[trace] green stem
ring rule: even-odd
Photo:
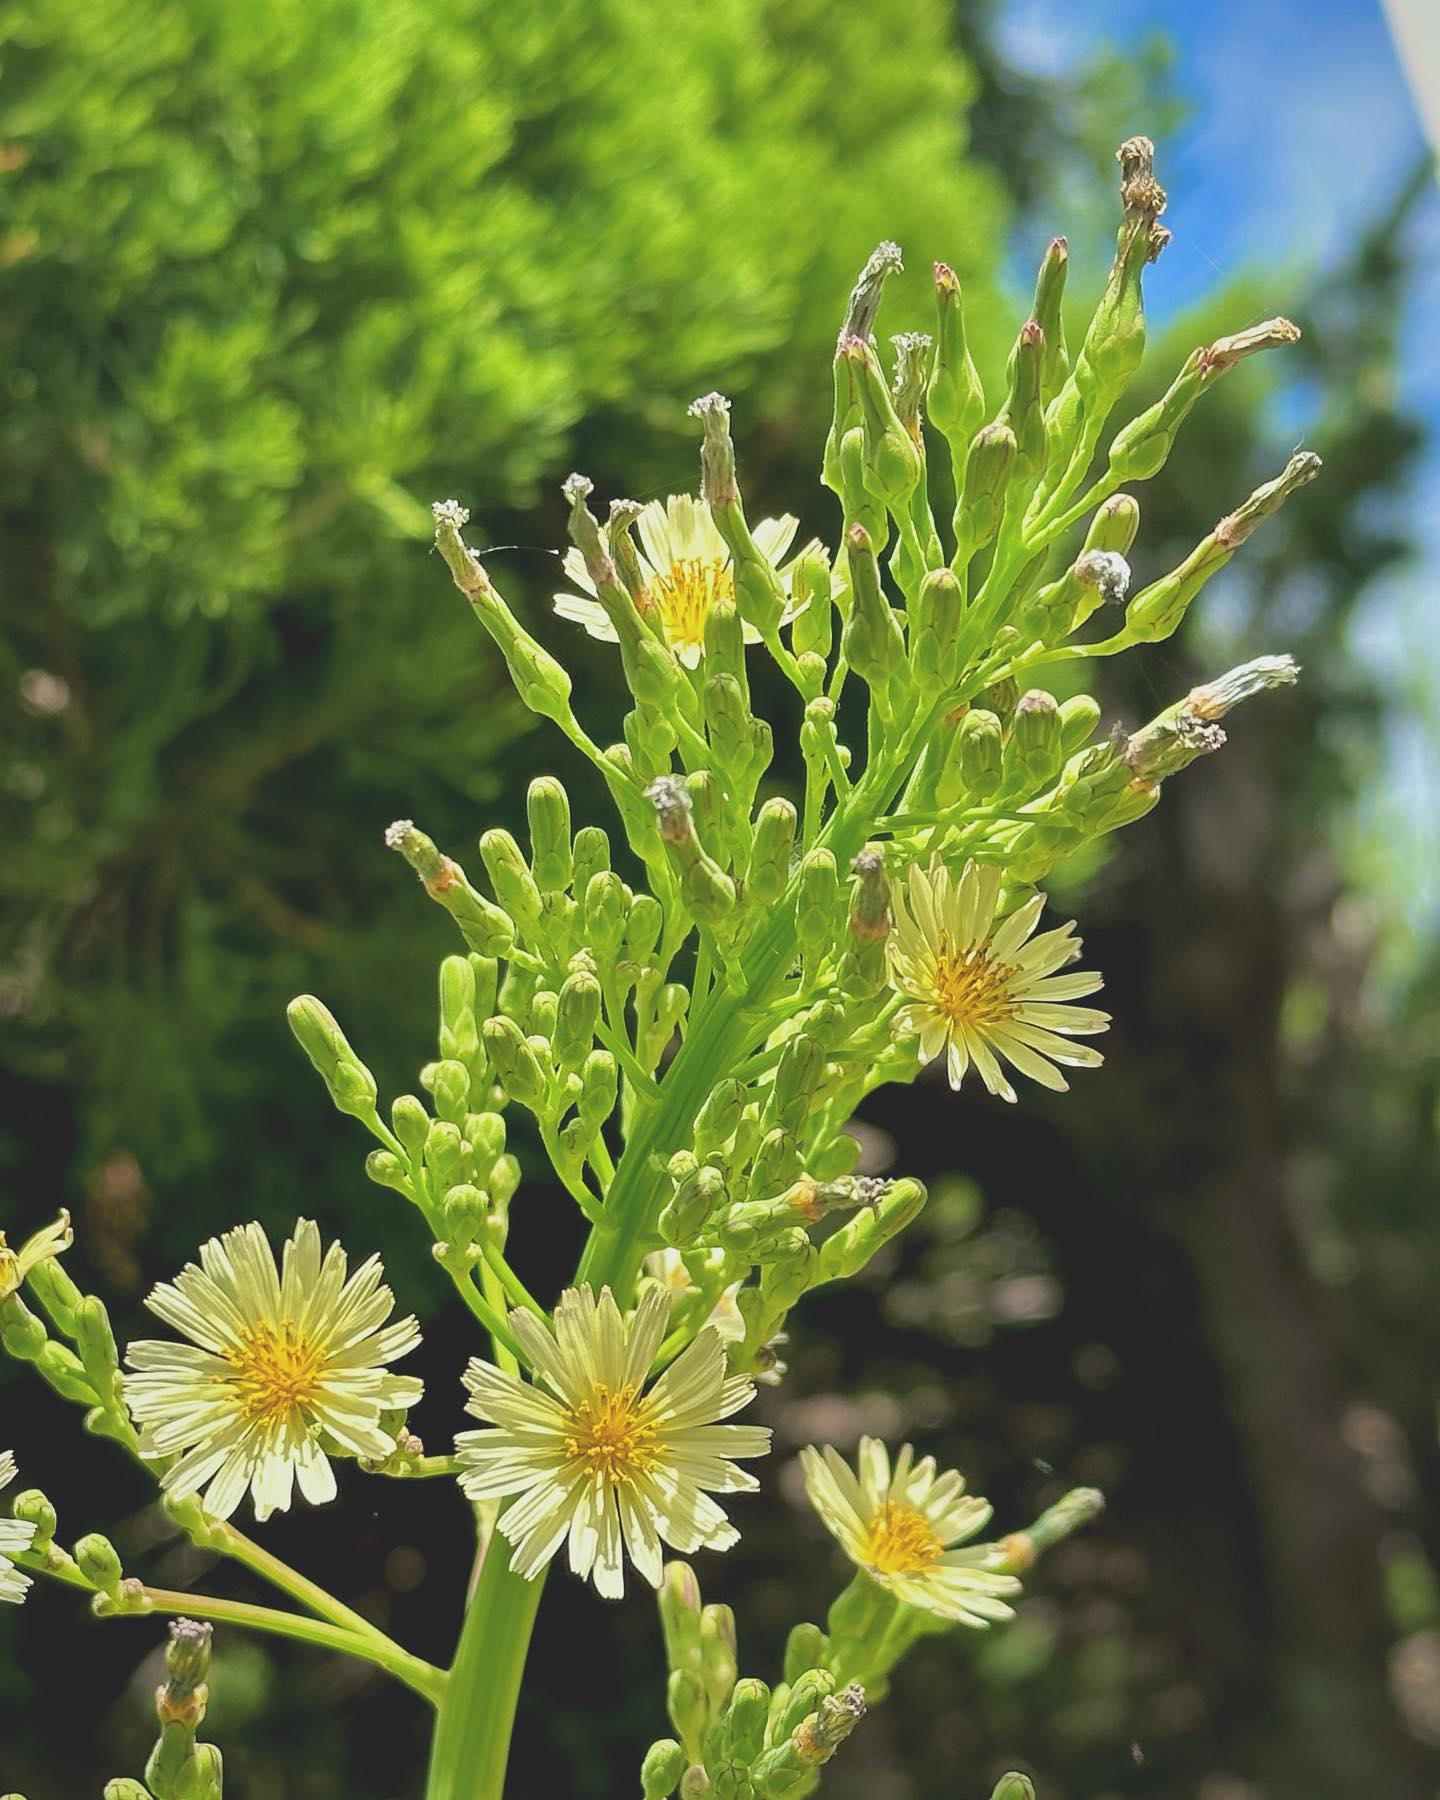
[[[544,1575],[528,1581],[510,1571],[505,1541],[496,1537],[488,1547],[465,1619],[447,1691],[440,1704],[424,1800],[504,1800],[509,1745],[529,1642],[543,1586]]]

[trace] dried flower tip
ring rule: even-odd
[[[1096,550],[1084,553],[1074,564],[1074,577],[1080,585],[1097,589],[1103,601],[1118,604],[1125,600],[1131,578],[1131,568],[1126,558],[1117,552]]]
[[[899,245],[887,240],[878,245],[862,269],[848,302],[841,336],[854,335],[868,339],[872,332],[885,280],[891,274],[903,271],[903,260]]]
[[[795,1727],[793,1741],[802,1759],[809,1764],[822,1764],[829,1761],[839,1747],[852,1733],[866,1712],[865,1691],[859,1683],[851,1683],[838,1694],[822,1697],[818,1710]]]
[[[205,1681],[209,1670],[213,1627],[209,1624],[181,1617],[171,1623],[165,1658],[167,1680],[165,1692],[170,1703],[182,1703],[188,1700]]]
[[[1276,317],[1237,333],[1219,339],[1200,352],[1200,368],[1203,375],[1210,376],[1225,372],[1247,356],[1269,349],[1287,346],[1298,341],[1302,334],[1299,327],[1285,317]]]
[[[655,808],[659,821],[662,837],[673,843],[681,842],[690,836],[693,829],[691,818],[693,804],[687,785],[681,777],[661,776],[650,783],[644,793]]]
[[[1297,452],[1290,460],[1280,475],[1256,490],[1237,510],[1220,521],[1213,535],[1215,543],[1225,549],[1234,549],[1247,540],[1260,523],[1277,511],[1289,495],[1315,478],[1323,466],[1321,458],[1313,452]]]
[[[1155,145],[1146,136],[1136,136],[1124,141],[1115,154],[1121,169],[1121,195],[1126,217],[1153,223],[1165,210],[1168,195],[1154,176]],[[1151,260],[1157,255],[1162,244],[1152,252]]]
[[[712,418],[728,419],[731,411],[731,402],[727,397],[717,391],[713,391],[694,400],[687,409],[687,415],[707,423]]]
[[[594,484],[591,479],[577,472],[572,472],[562,484],[562,496],[572,508],[583,504],[594,490]]]
[[[432,515],[437,525],[451,525],[458,531],[468,523],[471,516],[469,510],[456,500],[450,499],[432,504]]]
[[[1218,719],[1242,701],[1268,689],[1297,683],[1300,670],[1298,664],[1289,655],[1273,655],[1256,658],[1228,672],[1212,682],[1193,688],[1183,704],[1185,712],[1192,718],[1205,721]]]
[[[738,507],[740,496],[736,474],[734,448],[729,426],[731,403],[723,394],[713,392],[696,399],[687,410],[690,416],[700,421],[705,432],[701,453],[701,490],[703,498],[712,510]]]

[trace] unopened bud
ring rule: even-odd
[[[1003,734],[1000,720],[993,711],[977,707],[970,710],[961,721],[957,736],[956,755],[965,790],[976,800],[989,799],[1001,786],[1003,763]]]
[[[993,1789],[990,1800],[1035,1800],[1035,1788],[1029,1778],[1016,1772],[1011,1772],[1002,1776]]]
[[[123,1574],[119,1557],[109,1539],[99,1534],[89,1534],[78,1541],[74,1548],[74,1559],[80,1570],[92,1587],[111,1599],[119,1599]]]
[[[995,422],[977,433],[970,447],[963,490],[956,507],[955,526],[958,545],[954,566],[961,569],[992,540],[999,526],[1006,491],[1017,456],[1018,446],[1015,432],[1004,422]]]
[[[481,856],[500,904],[523,932],[532,937],[537,934],[542,916],[543,905],[539,887],[518,843],[510,832],[501,828],[491,828],[480,839]]]
[[[363,1119],[374,1112],[377,1089],[374,1077],[352,1050],[333,1016],[315,996],[302,995],[291,1002],[287,1009],[287,1017],[295,1036],[324,1080],[337,1110]]]
[[[396,820],[385,832],[386,846],[399,852],[419,877],[428,894],[450,913],[470,949],[486,957],[505,955],[513,944],[516,929],[509,915],[473,889],[461,865],[439,851],[436,845],[409,820]]]
[[[535,1111],[548,1101],[550,1083],[535,1050],[513,1019],[497,1015],[485,1021],[482,1027],[482,1037],[501,1084],[512,1097]]]
[[[931,422],[949,440],[958,483],[962,481],[971,441],[984,416],[984,392],[976,366],[967,346],[959,281],[948,265],[938,262],[933,265],[938,317],[934,366],[927,394],[927,408]]]
[[[668,1738],[656,1741],[646,1753],[641,1770],[642,1800],[666,1800],[674,1793],[687,1765],[687,1757],[680,1743]]]
[[[555,778],[547,776],[532,780],[527,795],[527,810],[531,840],[534,877],[541,890],[546,893],[560,892],[570,885],[572,872],[571,853],[571,821],[569,801],[563,785]]]

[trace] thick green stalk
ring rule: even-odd
[[[525,1662],[545,1576],[527,1581],[508,1569],[508,1546],[497,1537],[488,1548],[466,1615],[446,1694],[440,1703],[424,1800],[504,1800],[506,1771],[512,1730]]]

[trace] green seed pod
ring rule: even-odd
[[[37,1489],[27,1489],[15,1495],[11,1508],[12,1516],[22,1524],[27,1523],[34,1527],[31,1548],[39,1553],[49,1549],[58,1528],[58,1520],[55,1507],[44,1493]]]
[[[995,713],[983,708],[972,708],[961,722],[957,738],[959,771],[966,791],[977,800],[989,799],[1001,785],[1003,758],[1003,737],[1001,723]]]
[[[754,1762],[764,1748],[770,1701],[770,1690],[766,1683],[753,1677],[736,1681],[727,1714],[728,1736],[730,1753],[735,1761],[747,1767]]]
[[[303,995],[290,1002],[286,1013],[292,1031],[325,1083],[338,1111],[365,1119],[374,1113],[377,1087],[373,1076],[352,1050],[333,1016],[315,996]]]
[[[1017,458],[1018,446],[1014,431],[1004,422],[995,422],[977,433],[970,447],[963,490],[957,504],[954,523],[957,545],[953,567],[962,572],[975,555],[993,539],[999,526],[1005,495]]]
[[[1005,782],[1028,795],[1047,785],[1057,777],[1064,759],[1059,705],[1054,696],[1045,690],[1033,689],[1021,696],[1016,706],[1004,755]]]
[[[542,914],[542,903],[539,888],[517,842],[509,832],[499,827],[484,832],[480,840],[481,855],[497,897],[505,910],[522,932],[533,937],[537,934]]]
[[[114,1600],[119,1598],[123,1572],[119,1557],[109,1539],[99,1534],[87,1534],[74,1545],[74,1559],[82,1573],[93,1588]]]
[[[593,972],[579,971],[568,976],[562,986],[558,999],[554,1043],[556,1060],[562,1070],[578,1070],[592,1047],[601,1012],[602,994],[600,984]]]
[[[747,1096],[743,1084],[733,1078],[727,1078],[719,1083],[710,1093],[697,1114],[694,1127],[695,1155],[702,1158],[721,1151],[731,1142],[739,1127]]]
[[[932,424],[946,437],[951,449],[957,489],[962,485],[971,442],[985,415],[984,389],[967,344],[960,284],[952,268],[938,261],[933,268],[937,307],[937,322],[935,358],[927,393],[927,411]]]
[[[666,1800],[673,1795],[687,1764],[685,1752],[676,1740],[669,1738],[656,1741],[646,1753],[641,1770],[642,1800]]]
[[[510,916],[474,889],[460,864],[440,852],[433,841],[408,820],[397,820],[385,831],[386,845],[402,854],[421,881],[427,893],[451,914],[469,949],[487,957],[505,955],[514,942],[515,928]]]
[[[460,538],[460,530],[469,515],[456,501],[445,501],[432,507],[436,523],[436,545],[449,567],[456,584],[503,653],[514,685],[524,705],[538,714],[568,725],[572,718],[569,700],[572,685],[565,669],[519,624],[480,564]]]
[[[1092,696],[1081,694],[1073,696],[1062,703],[1059,710],[1062,757],[1069,758],[1090,741],[1100,721],[1101,709],[1099,702]]]
[[[829,1639],[817,1624],[802,1621],[793,1627],[787,1638],[784,1656],[784,1677],[786,1682],[793,1685],[807,1671],[823,1666],[829,1653]]]
[[[542,1108],[549,1099],[550,1081],[533,1046],[513,1019],[497,1015],[485,1021],[482,1027],[482,1037],[501,1084],[509,1094],[533,1111]]]
[[[800,864],[797,918],[797,934],[802,952],[808,963],[817,960],[835,946],[836,933],[841,906],[839,877],[835,856],[826,848],[818,848],[808,853]]]
[[[773,797],[765,802],[757,813],[750,857],[745,879],[746,899],[754,904],[768,908],[778,901],[787,886],[798,821],[796,808],[787,798]]]

